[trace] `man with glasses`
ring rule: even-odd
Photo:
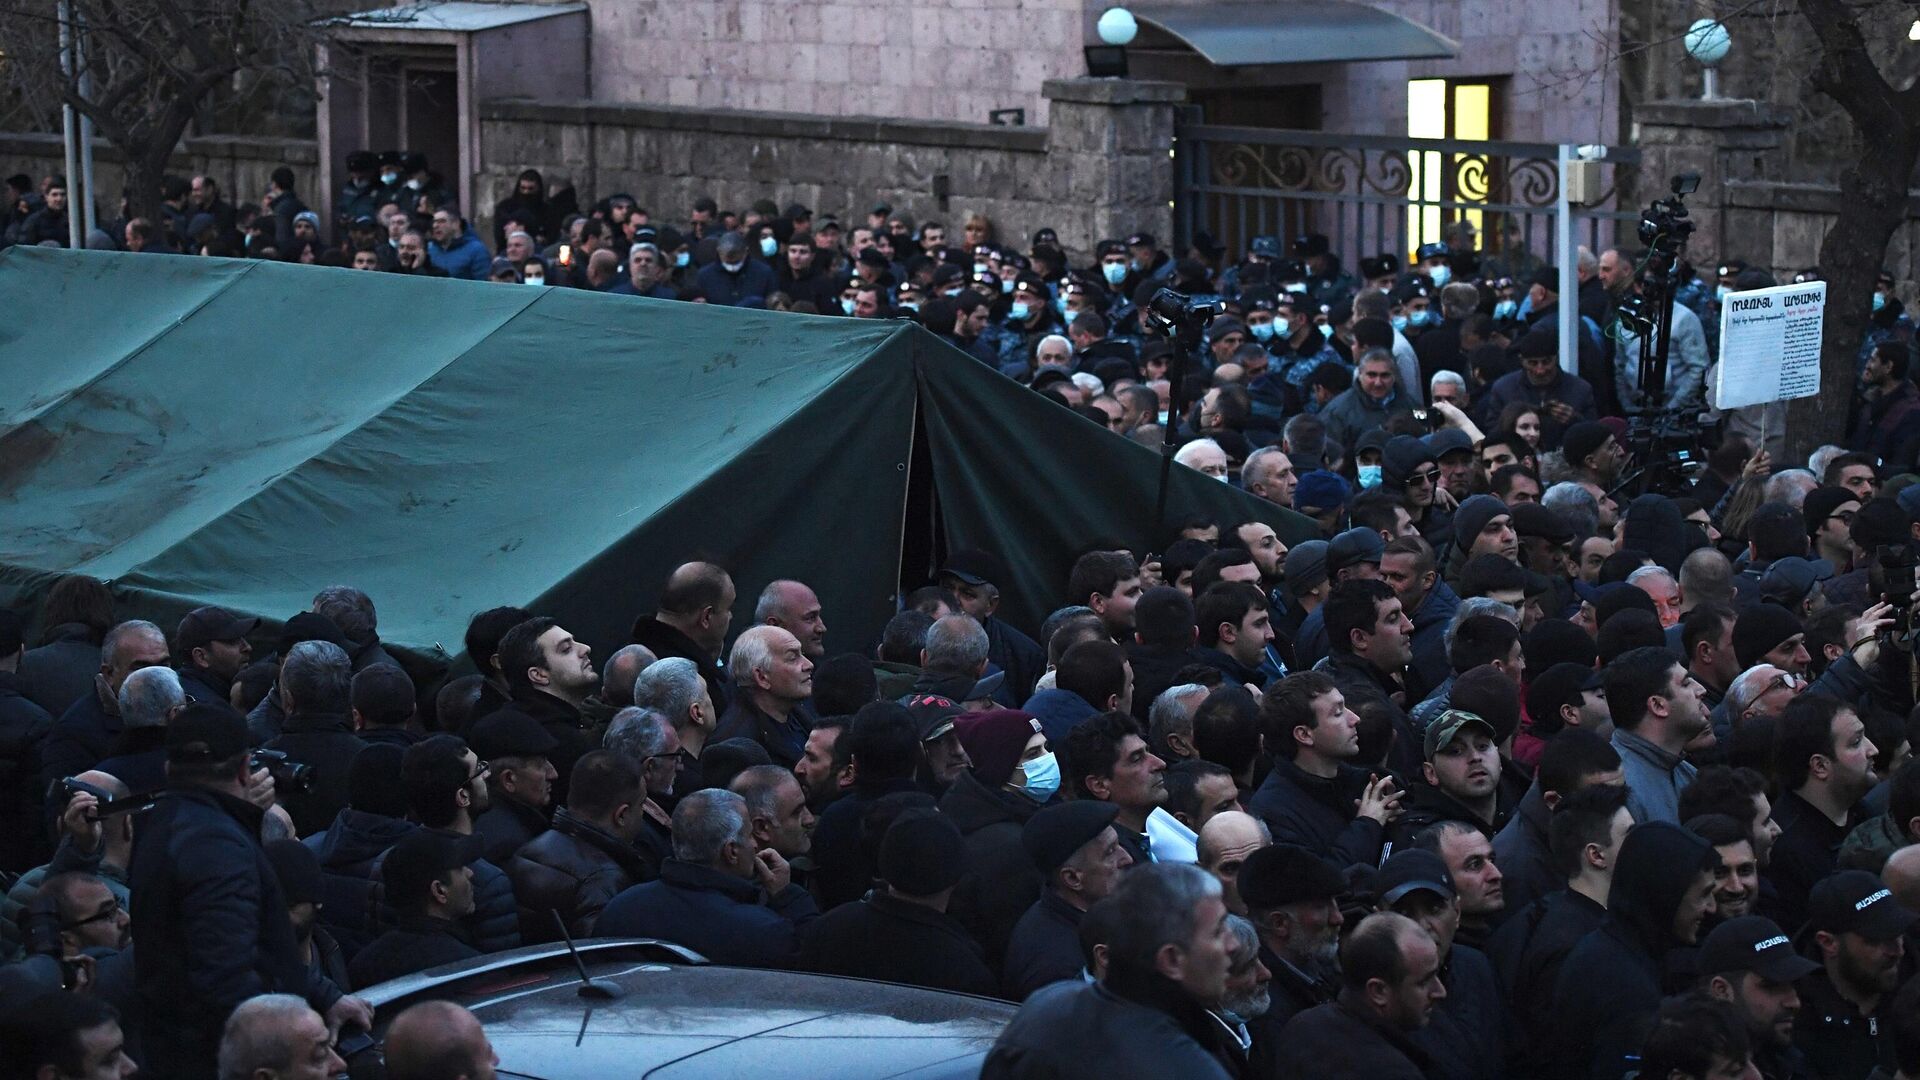
[[[1851,541],[1851,528],[1854,517],[1863,504],[1858,495],[1843,486],[1819,487],[1807,495],[1802,507],[1804,521],[1816,558],[1826,560],[1837,574],[1847,572],[1856,560],[1857,550]]]
[[[1414,528],[1436,553],[1436,558],[1444,561],[1453,541],[1452,499],[1439,485],[1441,473],[1432,449],[1421,439],[1410,436],[1396,436],[1387,443],[1382,455],[1383,487],[1402,493]]]

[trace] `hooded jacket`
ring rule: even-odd
[[[947,912],[979,942],[990,964],[997,971],[1016,923],[1039,896],[1043,880],[1021,842],[1024,823],[1040,809],[1041,804],[1028,796],[989,788],[969,770],[959,776],[940,799],[937,809],[957,827],[965,841],[967,873],[959,880]]]
[[[381,933],[378,890],[373,869],[383,853],[419,826],[407,820],[348,808],[341,810],[330,827],[301,841],[317,856],[321,870],[319,923],[334,936],[349,960]]]
[[[1586,1076],[1596,1080],[1617,1080],[1631,1070],[1646,1018],[1657,1010],[1662,999],[1663,963],[1671,949],[1691,943],[1675,939],[1672,927],[1682,899],[1698,874],[1717,865],[1718,856],[1705,840],[1679,826],[1663,821],[1636,826],[1622,843],[1610,890],[1608,915],[1599,927],[1585,935],[1568,956],[1554,989],[1553,1011],[1560,1034],[1553,1076],[1568,1078]]]
[[[1488,954],[1513,1009],[1513,1042],[1510,1060],[1514,1076],[1527,1077],[1547,1074],[1558,1030],[1553,1009],[1553,993],[1561,970],[1571,949],[1605,919],[1606,909],[1583,894],[1562,888],[1521,908],[1495,931],[1488,945]]]

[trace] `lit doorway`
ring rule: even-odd
[[[1409,250],[1402,254],[1410,263],[1419,245],[1443,240],[1447,223],[1464,218],[1479,235],[1484,233],[1484,211],[1440,204],[1446,203],[1484,203],[1498,199],[1499,178],[1493,175],[1494,163],[1487,155],[1452,151],[1413,150],[1409,152],[1408,219]],[[1412,79],[1408,83],[1408,134],[1410,138],[1482,142],[1500,138],[1503,80]]]

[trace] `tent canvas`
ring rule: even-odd
[[[1099,537],[1147,551],[1159,457],[1024,389],[907,322],[811,317],[597,294],[250,261],[13,247],[0,254],[0,289],[26,317],[0,327],[0,377],[11,389],[0,405],[0,603],[34,603],[61,572],[82,571],[107,580],[127,610],[170,623],[196,604],[216,603],[278,624],[329,584],[355,584],[375,599],[383,642],[435,659],[454,658],[471,614],[508,603],[553,615],[603,655],[624,641],[674,565],[701,556],[728,566],[741,592],[734,614],[749,618],[757,590],[778,576],[804,579],[826,600],[830,652],[864,650],[892,612],[900,584],[916,585],[945,550],[978,545],[1001,553],[1014,580],[1003,585],[1006,617],[1029,631],[1057,604],[1080,547]],[[1289,544],[1314,535],[1312,522],[1188,470],[1175,468],[1168,513],[1268,520]]]

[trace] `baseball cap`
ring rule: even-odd
[[[1238,874],[1237,881],[1241,897],[1251,909],[1265,910],[1294,902],[1331,899],[1346,891],[1346,880],[1339,870],[1307,849],[1292,844],[1276,844],[1258,849],[1247,856]]]
[[[1461,452],[1471,453],[1473,448],[1472,439],[1462,430],[1455,428],[1444,428],[1426,435],[1424,441],[1429,451],[1437,460],[1450,453]]]
[[[1900,903],[1876,874],[1862,870],[1843,870],[1815,883],[1809,897],[1807,930],[1837,933],[1854,933],[1871,940],[1887,940],[1904,932],[1920,917]]]
[[[1762,598],[1793,609],[1803,601],[1816,583],[1830,579],[1835,575],[1832,563],[1825,559],[1809,560],[1794,555],[1773,560],[1759,581],[1759,591]]]
[[[1714,928],[1703,941],[1698,958],[1698,970],[1705,975],[1745,972],[1752,972],[1777,982],[1790,983],[1820,968],[1818,964],[1795,951],[1789,938],[1775,922],[1762,916],[1750,915],[1731,919]]]
[[[241,617],[225,608],[214,606],[204,606],[191,610],[180,622],[176,630],[174,651],[183,658],[194,648],[201,647],[215,641],[231,641],[243,639],[257,627],[260,620],[254,617]]]
[[[510,705],[499,709],[476,722],[469,733],[469,744],[477,756],[484,759],[546,756],[560,744],[534,717]]]
[[[1455,739],[1462,731],[1470,726],[1477,726],[1486,731],[1490,738],[1498,738],[1491,724],[1476,714],[1460,710],[1448,709],[1432,722],[1426,730],[1423,753],[1425,759],[1430,760]]]
[[[235,710],[225,704],[189,701],[178,714],[168,721],[165,730],[166,759],[170,762],[188,762],[211,763],[224,762],[249,749],[252,744],[245,719]]]
[[[1377,530],[1361,527],[1355,527],[1338,534],[1329,542],[1326,559],[1326,568],[1329,576],[1342,569],[1363,563],[1371,562],[1377,565],[1383,557],[1384,543]]]
[[[1036,868],[1044,875],[1050,874],[1081,848],[1099,836],[1117,817],[1118,807],[1110,803],[1092,800],[1074,800],[1045,807],[1030,817],[1022,829],[1022,845]]]
[[[920,739],[923,743],[937,739],[954,730],[956,718],[966,712],[962,706],[948,698],[930,694],[923,694],[910,697],[905,704],[915,723]]]
[[[1156,239],[1151,233],[1139,232],[1128,237],[1126,243],[1128,247],[1145,247],[1150,248],[1156,246]]]
[[[1449,901],[1456,895],[1450,874],[1440,856],[1430,851],[1402,849],[1390,856],[1377,872],[1374,879],[1375,889],[1380,902],[1390,906],[1411,892],[1430,891]]]
[[[1281,258],[1283,254],[1278,238],[1271,236],[1256,236],[1250,241],[1249,254],[1253,256],[1275,259]]]

